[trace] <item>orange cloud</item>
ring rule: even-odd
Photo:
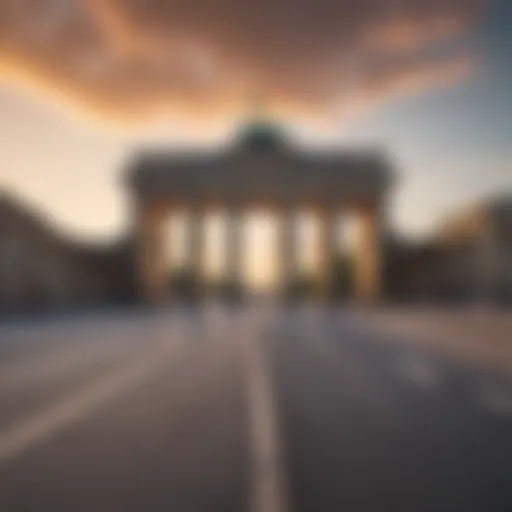
[[[239,0],[236,5],[229,1],[191,0],[178,3],[153,0],[83,0],[60,14],[63,0],[51,0],[41,3],[19,1],[15,12],[7,9],[0,18],[0,55],[4,54],[3,75],[13,81],[35,84],[35,88],[63,103],[70,103],[79,109],[96,113],[100,117],[143,123],[159,117],[215,118],[243,111],[252,90],[263,91],[272,110],[287,115],[326,112],[341,96],[348,108],[362,100],[372,103],[461,79],[471,66],[462,59],[442,59],[438,62],[425,62],[421,50],[426,46],[455,37],[466,29],[469,11],[478,0],[408,0],[406,9],[390,12],[386,1],[360,0],[355,4],[350,0],[303,0],[298,7],[296,0]],[[51,32],[46,25],[43,40],[34,28],[52,19]],[[52,16],[42,16],[45,5],[52,6]],[[2,7],[19,0],[0,0],[0,16]],[[345,88],[349,81],[357,87]]]
[[[476,63],[470,57],[461,57],[461,58],[439,62],[428,62],[421,64],[416,64],[408,69],[403,69],[375,78],[372,83],[358,89],[351,98],[347,98],[340,110],[342,115],[351,116],[359,114],[378,105],[397,98],[410,97],[436,88],[454,84],[464,80],[475,71]]]
[[[465,28],[465,22],[461,18],[442,18],[430,20],[397,20],[393,22],[383,23],[371,29],[366,39],[366,46],[373,51],[399,53],[417,51],[433,43],[438,43],[461,34]]]
[[[132,27],[122,15],[122,13],[114,0],[84,0],[84,5],[87,12],[91,18],[91,22],[99,29],[108,46],[116,55],[123,56],[132,55],[138,51],[141,43]]]
[[[456,59],[438,62],[429,62],[422,64],[417,64],[408,69],[404,69],[383,77],[373,85],[367,87],[366,90],[373,91],[378,95],[383,95],[387,96],[401,94],[412,94],[440,85],[457,82],[469,76],[475,65],[471,58],[466,57]]]

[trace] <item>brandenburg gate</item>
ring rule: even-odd
[[[354,297],[363,302],[377,301],[382,294],[381,266],[381,228],[385,213],[385,203],[392,180],[392,169],[386,158],[379,151],[306,151],[293,142],[275,125],[260,122],[247,125],[227,148],[208,152],[172,153],[141,153],[130,164],[126,176],[133,201],[134,226],[138,251],[137,266],[139,290],[143,300],[157,304],[167,296],[169,286],[164,227],[167,216],[173,210],[186,210],[189,217],[187,263],[197,277],[201,278],[204,249],[204,220],[208,212],[220,207],[227,213],[226,252],[228,280],[242,283],[243,250],[242,243],[244,210],[263,206],[275,212],[278,220],[278,255],[280,280],[284,284],[294,277],[297,245],[296,217],[299,210],[304,208],[313,209],[319,220],[318,250],[321,262],[318,280],[319,294],[328,291],[330,277],[329,266],[334,248],[334,220],[340,213],[349,210],[358,217],[359,235],[354,261]]]

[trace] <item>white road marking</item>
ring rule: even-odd
[[[260,325],[246,326],[243,332],[253,334],[247,338],[241,337],[243,347],[248,393],[249,411],[251,480],[250,489],[250,512],[286,512],[288,508],[285,489],[285,476],[276,410],[275,395],[272,383],[270,365],[261,342],[261,318]]]
[[[149,354],[123,366],[121,369],[96,380],[79,391],[38,412],[21,423],[0,432],[0,460],[14,458],[39,443],[49,438],[63,428],[87,416],[98,407],[106,403],[125,391],[135,386],[142,381],[159,367],[166,363],[170,344],[159,344],[157,348],[153,348]],[[176,348],[176,342],[172,345]]]

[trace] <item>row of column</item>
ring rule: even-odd
[[[167,273],[164,225],[166,216],[164,211],[149,206],[139,211],[138,218],[139,244],[139,284],[142,295],[149,302],[159,302],[165,298],[169,286]],[[359,214],[360,227],[358,244],[354,254],[355,258],[354,292],[355,298],[365,302],[375,302],[381,295],[381,272],[380,221],[378,213],[375,209],[360,209]],[[297,240],[296,215],[294,209],[281,210],[278,219],[278,261],[279,273],[282,283],[290,283],[297,274]],[[319,295],[328,295],[330,288],[332,262],[336,252],[336,215],[329,211],[320,213],[319,232],[319,273],[317,282]],[[229,212],[227,220],[226,241],[226,253],[227,281],[234,283],[243,282],[243,216],[241,211],[234,210]],[[204,220],[202,212],[191,210],[187,232],[187,253],[189,266],[200,278],[204,257]]]

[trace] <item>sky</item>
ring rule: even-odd
[[[512,56],[512,3],[507,0],[358,0],[191,0],[187,1],[123,0],[0,0],[0,183],[46,213],[59,228],[76,237],[90,240],[116,238],[130,223],[129,201],[122,185],[122,169],[139,148],[149,145],[180,147],[189,143],[199,147],[223,142],[232,132],[234,124],[249,118],[253,97],[263,98],[266,113],[291,129],[302,145],[358,146],[384,146],[396,164],[398,177],[390,208],[391,221],[396,230],[413,237],[430,233],[445,217],[475,200],[512,190]]]

